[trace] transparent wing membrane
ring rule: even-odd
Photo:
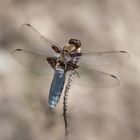
[[[52,49],[53,47],[54,46],[61,50],[61,47],[49,39],[44,36],[33,27],[29,24],[23,24],[21,27],[21,33],[23,36],[24,42],[26,42],[27,47],[24,48],[30,50],[40,53],[45,54],[47,54],[45,53],[52,55],[50,54],[56,55],[56,52]]]
[[[90,52],[88,53],[84,52],[82,53],[79,61],[79,65],[95,65],[93,66],[98,65],[104,65],[115,64],[120,63],[124,61],[129,59],[129,57],[130,57],[128,53],[124,51],[107,51],[105,52]]]
[[[17,61],[22,64],[22,65],[30,70],[30,71],[41,74],[42,73],[52,73],[53,71],[53,70],[50,65],[49,65],[47,61],[47,57],[42,55],[40,55],[36,53],[29,51],[21,49],[16,49],[12,51],[12,55],[15,59]]]
[[[79,69],[77,71],[79,75],[80,76],[76,76],[73,81],[73,84],[76,84],[82,86],[93,88],[98,88],[113,87],[118,86],[120,83],[118,79],[113,75],[103,72],[98,71],[91,69],[90,69],[86,67],[79,67]]]
[[[22,49],[16,49],[12,51],[12,55],[16,60],[17,61],[30,70],[36,73],[45,73],[52,74],[53,70],[50,65],[47,61],[47,57],[50,57],[57,58],[61,55],[59,54],[62,50],[62,48],[57,44],[45,37],[33,27],[29,24],[23,24],[21,27],[21,32],[23,36],[23,43],[22,41],[20,48]],[[72,54],[71,58],[72,57],[76,57],[80,56],[80,58],[78,64],[79,66],[77,70],[78,75],[73,81],[74,84],[78,84],[78,85],[92,88],[95,87],[99,88],[102,87],[109,87],[118,86],[120,82],[119,81],[116,76],[107,73],[98,71],[91,69],[90,70],[90,66],[101,65],[105,65],[121,63],[121,62],[126,60],[129,58],[129,54],[127,52],[123,51],[107,51],[105,52],[85,52]],[[69,72],[67,72],[67,77],[69,76]]]
[[[50,40],[45,37],[33,27],[29,24],[23,24],[21,27],[21,34],[23,38],[23,44],[20,44],[22,45],[18,47],[22,49],[16,49],[12,51],[12,55],[15,59],[17,61],[30,70],[36,73],[40,73],[38,74],[45,73],[50,73],[53,71],[51,67],[48,63],[47,61],[47,57],[56,57],[60,55],[54,51],[53,48],[54,46],[59,49],[61,49],[57,44]]]

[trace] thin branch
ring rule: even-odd
[[[65,140],[69,139],[68,138],[69,132],[69,127],[68,112],[68,95],[71,85],[71,83],[75,74],[75,71],[71,71],[71,73],[70,73],[68,81],[64,91],[63,106],[63,112],[65,127]]]

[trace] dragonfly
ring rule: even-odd
[[[53,78],[51,84],[48,101],[48,106],[53,109],[55,108],[59,101],[64,87],[64,85],[70,75],[70,73],[75,72],[75,76],[73,80],[73,84],[78,84],[78,85],[92,88],[95,87],[101,88],[108,87],[114,87],[119,85],[120,83],[119,79],[115,76],[111,74],[109,74],[105,72],[98,71],[92,68],[93,66],[102,65],[107,65],[111,64],[120,63],[120,62],[128,59],[129,58],[129,54],[125,51],[108,51],[100,52],[82,51],[81,42],[80,40],[76,39],[70,39],[67,44],[62,47],[56,43],[44,36],[31,25],[29,24],[23,24],[21,27],[21,31],[23,35],[23,42],[25,43],[22,43],[21,47],[14,49],[11,53],[15,60],[22,64],[22,65],[35,72],[40,73],[44,73],[48,75],[49,75],[53,74]]]

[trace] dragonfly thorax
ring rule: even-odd
[[[63,48],[63,52],[68,53],[70,53],[76,50],[76,46],[73,44],[66,44]]]
[[[68,71],[73,70],[78,68],[78,61],[80,57],[80,56],[76,54],[82,53],[81,52],[81,45],[79,41],[80,40],[72,39],[71,39],[68,44],[65,45],[61,51],[60,50],[59,57],[57,58],[50,58],[52,57],[47,58],[48,63],[50,63],[53,69],[61,68],[62,69],[65,71]]]
[[[65,64],[71,60],[71,58],[68,52],[64,51],[61,53],[60,54],[59,61],[64,63]]]

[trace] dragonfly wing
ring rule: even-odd
[[[47,57],[39,54],[35,53],[34,52],[21,49],[16,49],[11,52],[13,57],[14,57],[16,61],[17,61],[30,70],[36,73],[40,73],[38,74],[45,73],[52,73],[53,71],[53,70],[50,65],[49,65],[47,61]]]
[[[89,52],[85,53],[87,52],[83,53],[85,52],[82,53],[80,58],[79,61],[79,65],[92,65],[90,66],[95,65],[93,66],[98,65],[106,65],[120,63],[123,61],[128,60],[129,56],[129,54],[125,51],[108,51],[104,52],[91,52],[87,53]]]
[[[24,44],[25,43],[27,44],[24,46],[28,46],[25,49],[29,50],[30,48],[30,50],[44,54],[48,54],[51,55],[58,54],[52,49],[55,45],[55,49],[56,48],[61,51],[62,50],[60,46],[44,36],[32,26],[29,24],[23,24],[21,27],[21,34],[23,37]]]
[[[120,83],[118,79],[118,78],[113,75],[103,72],[98,71],[91,69],[90,69],[86,67],[79,67],[77,70],[79,76],[76,76],[73,81],[73,83],[81,86],[93,88],[98,88],[113,87],[118,86]]]

